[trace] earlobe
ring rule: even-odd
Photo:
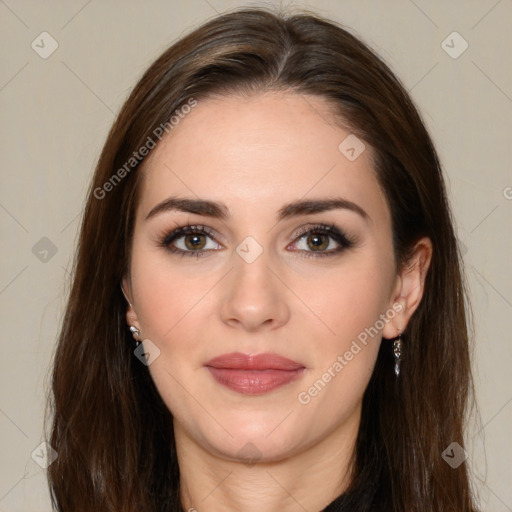
[[[131,286],[129,286],[128,278],[124,277],[120,286],[120,287],[123,294],[128,304],[126,312],[126,320],[131,329],[133,334],[136,332],[131,327],[135,328],[140,333],[140,327],[137,316],[132,303],[131,292]]]
[[[395,316],[392,322],[388,323],[383,330],[383,337],[391,339],[397,336],[406,329],[407,324],[420,303],[424,293],[425,282],[432,256],[432,242],[428,237],[424,237],[415,244],[412,256],[404,266],[397,277],[397,283],[395,296],[392,305],[395,310],[401,309]],[[400,308],[394,306],[400,304]]]

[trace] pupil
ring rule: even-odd
[[[186,239],[186,244],[189,249],[195,249],[199,248],[197,246],[198,242],[200,245],[200,237],[203,235],[189,235]],[[190,242],[191,238],[194,241]]]
[[[313,246],[317,248],[325,248],[326,244],[325,243],[325,239],[326,239],[325,235],[321,234],[317,235],[311,235],[309,239],[312,241],[313,241]],[[323,242],[321,241],[322,237],[324,238]]]

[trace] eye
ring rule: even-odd
[[[335,255],[353,246],[354,241],[334,225],[325,225],[321,224],[306,228],[301,228],[294,236],[300,240],[294,243],[303,257],[323,257]]]
[[[300,228],[294,235],[296,241],[292,245],[298,246],[294,249],[304,257],[323,257],[335,255],[353,246],[355,241],[349,237],[334,225],[318,225]],[[213,251],[218,250],[222,247],[215,240],[213,233],[206,226],[196,225],[186,225],[176,229],[169,233],[162,236],[159,245],[172,253],[187,256],[202,257]],[[208,248],[209,240],[211,242]]]
[[[219,245],[215,241],[212,233],[206,227],[198,225],[185,225],[174,230],[170,233],[164,236],[160,243],[161,246],[173,253],[181,254],[183,256],[194,256],[198,257],[203,256],[208,252],[212,250],[219,250]],[[213,243],[208,248],[208,239]]]

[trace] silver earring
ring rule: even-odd
[[[135,343],[135,347],[138,347],[141,342],[140,339],[140,330],[138,329],[134,326],[130,326],[130,330],[135,338],[136,338]]]
[[[397,379],[400,373],[400,367],[401,357],[402,353],[401,334],[399,334],[398,337],[393,340],[393,350],[395,363],[394,370]]]

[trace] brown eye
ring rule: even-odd
[[[332,256],[338,254],[354,245],[355,241],[347,236],[334,225],[317,225],[306,230],[302,228],[295,236],[297,241],[293,244],[300,254],[305,257],[317,257]]]
[[[203,249],[206,243],[204,240],[204,235],[200,234],[196,234],[192,235],[186,235],[180,238],[183,238],[185,242],[185,246],[190,250],[198,250]]]
[[[159,245],[174,253],[180,254],[182,256],[194,256],[198,257],[203,256],[214,250],[218,250],[221,246],[215,242],[212,234],[204,226],[197,226],[187,225],[178,228],[169,233],[160,241]],[[208,245],[211,240],[210,247]]]
[[[326,234],[316,233],[314,234],[310,234],[307,238],[307,242],[309,247],[314,251],[321,250],[326,250],[329,245],[329,238]]]

